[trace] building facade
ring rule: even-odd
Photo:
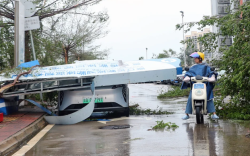
[[[200,32],[195,31],[191,31],[191,35],[185,35],[185,40],[190,40],[191,38],[193,45],[193,47],[191,47],[186,44],[185,47],[186,54],[190,54],[194,52],[195,51],[197,51],[204,52],[205,54],[205,59],[209,59],[211,56],[211,54],[205,51],[205,52],[203,50],[201,43],[198,42],[198,38],[203,36],[204,34],[209,33],[210,33],[210,28],[204,28],[204,30]]]
[[[211,0],[211,10],[212,16],[217,16],[222,17],[228,14],[230,10],[233,11],[237,10],[241,4],[242,5],[245,2],[250,0]],[[222,46],[231,46],[233,42],[233,37],[228,36],[230,37],[219,36],[218,41],[218,42],[219,47]],[[212,27],[212,32],[215,33],[220,33],[220,28],[215,26]],[[213,55],[212,57],[220,57],[219,50],[220,49],[218,47],[217,49]]]

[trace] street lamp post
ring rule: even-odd
[[[183,42],[184,40],[184,24],[183,26],[184,22],[183,23],[184,16],[184,12],[182,11],[180,11],[182,18],[183,32]],[[184,65],[186,68],[187,63],[186,65],[186,60],[185,47],[185,43],[183,47],[184,57]]]
[[[147,58],[147,52],[148,48],[146,48],[146,60]]]

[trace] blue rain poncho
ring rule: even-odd
[[[198,75],[205,77],[209,77],[208,78],[212,77],[212,75],[215,75],[216,80],[217,78],[217,72],[216,74],[213,70],[212,72],[211,69],[207,64],[203,63],[192,66],[188,71],[187,71],[184,77],[188,76],[190,77],[194,77]],[[215,110],[213,100],[214,97],[213,92],[214,84],[209,82],[203,82],[206,83],[207,89],[207,109],[208,113],[212,113],[216,111]],[[192,114],[192,90],[191,90],[189,95],[185,113],[190,114]],[[188,85],[189,84],[183,81],[181,88],[182,89],[187,89]]]

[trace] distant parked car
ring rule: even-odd
[[[167,84],[178,85],[182,83],[183,79],[185,74],[179,74],[181,75],[177,75],[176,79],[170,79],[172,80],[168,79],[170,80],[164,80],[156,82],[158,84]]]
[[[158,84],[162,84],[162,81],[157,81],[154,83]]]
[[[180,85],[182,81],[175,79],[177,80],[169,80],[172,82],[169,82],[173,85]]]
[[[162,83],[165,84],[170,84],[171,82],[171,80],[163,80]]]
[[[178,85],[182,83],[184,76],[186,71],[185,71],[183,72],[182,73],[182,74],[177,75],[176,79],[169,80],[171,79],[167,80],[165,80],[154,82],[157,84],[167,84]]]

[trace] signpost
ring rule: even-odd
[[[36,60],[35,51],[34,47],[33,38],[31,30],[38,29],[40,28],[40,23],[39,18],[38,16],[32,17],[35,13],[36,11],[36,6],[31,2],[27,0],[16,0],[15,3],[15,44],[14,63],[15,67],[19,65],[20,64],[25,62],[25,56],[24,58],[25,51],[24,53],[25,47],[25,31],[29,31],[31,38],[31,40],[33,55],[34,60]],[[24,18],[26,17],[31,17],[29,18]]]
[[[34,16],[36,17],[25,18],[25,31],[28,31],[28,29],[30,34],[31,40],[31,41],[33,56],[34,60],[36,60],[35,50],[33,40],[33,36],[31,30],[38,29],[40,28],[40,25],[39,16]]]
[[[38,29],[40,28],[40,23],[39,18],[38,16],[32,17],[30,17],[34,15],[36,11],[36,6],[31,2],[26,0],[22,0],[24,1],[25,9],[25,17],[29,17],[31,18],[26,18],[25,21],[25,31],[28,31],[29,30],[31,42],[33,55],[33,59],[36,60],[35,50],[34,46],[33,37],[31,30]]]

